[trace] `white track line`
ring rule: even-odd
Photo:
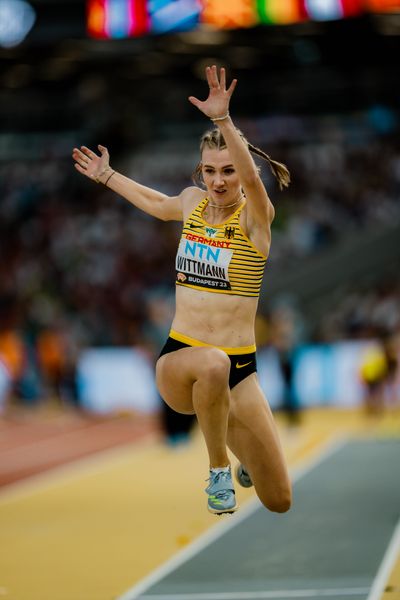
[[[399,520],[393,534],[380,566],[377,574],[375,578],[369,594],[367,600],[380,600],[383,594],[392,570],[394,566],[396,559],[400,554],[400,520]]]
[[[180,594],[158,595],[142,595],[140,600],[177,600],[181,599],[188,600],[279,600],[298,598],[335,598],[343,596],[365,596],[368,592],[370,588],[339,588],[335,589],[311,589],[289,590],[276,590],[256,592],[235,592]]]
[[[170,559],[151,573],[137,584],[128,590],[115,600],[134,600],[140,597],[141,594],[186,562],[224,534],[231,529],[247,518],[262,506],[258,498],[254,498],[246,503],[239,511],[225,520],[218,523],[185,548],[176,554]],[[315,457],[309,460],[292,472],[292,482],[294,483],[300,479],[319,464],[337,452],[346,444],[347,440],[341,437],[330,441],[326,445],[324,450]]]

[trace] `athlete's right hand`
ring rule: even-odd
[[[107,171],[110,169],[109,164],[109,154],[106,147],[98,145],[98,148],[100,152],[100,156],[96,154],[91,150],[85,146],[81,146],[80,149],[74,148],[72,153],[72,157],[75,161],[74,167],[82,174],[98,182],[102,181],[102,177],[107,178]]]

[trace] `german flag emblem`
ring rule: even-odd
[[[227,239],[231,239],[234,238],[235,233],[235,229],[234,227],[226,226],[225,229],[224,235]]]

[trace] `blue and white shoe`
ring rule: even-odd
[[[205,491],[208,495],[208,511],[214,514],[219,515],[226,513],[232,513],[236,511],[238,507],[236,500],[230,467],[226,470],[219,469],[215,470],[211,469],[210,472],[209,484]]]
[[[242,464],[239,464],[236,468],[236,477],[239,484],[243,487],[248,488],[253,486],[253,483],[248,472],[247,472]]]

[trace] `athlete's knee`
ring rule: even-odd
[[[230,369],[230,360],[226,353],[217,348],[210,348],[201,354],[198,367],[199,369],[199,377],[204,378],[212,384],[225,384],[228,382]]]
[[[289,511],[291,507],[292,503],[292,499],[288,496],[284,497],[282,495],[282,497],[275,499],[271,502],[269,503],[267,507],[270,511],[278,513],[284,513]]]
[[[288,511],[291,507],[292,503],[292,495],[290,487],[282,487],[282,488],[274,490],[260,496],[260,499],[266,508],[272,512],[280,513],[284,513]]]

